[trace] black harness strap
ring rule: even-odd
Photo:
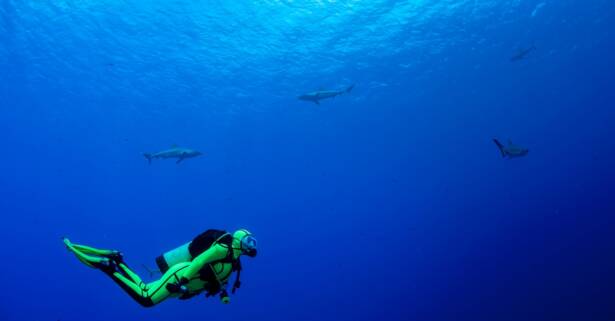
[[[214,269],[212,265],[219,263],[232,263],[231,273],[236,271],[236,278],[231,291],[234,294],[236,290],[241,286],[240,276],[240,272],[242,268],[240,258],[234,259],[233,256],[232,237],[226,239],[222,238],[216,243],[218,243],[227,247],[228,251],[226,257],[223,259],[212,262],[208,264],[209,273],[202,273],[207,276],[203,279],[212,285],[209,289],[206,289],[208,297],[216,294],[223,290],[221,282],[218,279]]]
[[[236,290],[236,289],[240,288],[241,284],[240,277],[241,271],[242,269],[241,262],[238,258],[234,264],[234,265],[233,269],[236,270],[236,276],[235,281],[232,288],[231,293],[234,294]]]

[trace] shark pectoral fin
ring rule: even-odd
[[[184,153],[181,153],[179,158],[176,162],[176,164],[178,164],[184,160],[186,158],[187,154],[188,153],[182,152]]]
[[[143,153],[143,156],[148,160],[148,164],[150,164],[151,166],[152,156],[152,155],[148,153]]]
[[[493,141],[496,144],[502,155],[502,157],[506,157],[506,153],[504,147],[498,140],[494,138]]]
[[[314,102],[315,104],[320,105],[319,101],[318,100],[314,100]]]

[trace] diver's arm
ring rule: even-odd
[[[213,262],[221,260],[227,257],[228,249],[218,244],[215,244],[207,250],[193,259],[189,267],[183,272],[182,279],[186,279],[183,281],[185,282],[189,280],[198,275],[200,271],[204,266]]]

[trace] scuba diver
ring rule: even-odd
[[[231,234],[221,230],[208,230],[194,238],[191,242],[185,244],[156,258],[156,262],[162,274],[161,278],[150,283],[144,283],[140,277],[124,262],[122,253],[115,250],[105,250],[71,243],[68,238],[63,238],[64,244],[81,262],[90,267],[98,269],[106,274],[137,302],[145,307],[151,307],[170,297],[182,299],[188,299],[204,292],[207,297],[219,294],[222,302],[226,304],[231,302],[227,291],[228,280],[233,272],[236,272],[236,279],[232,287],[232,294],[240,285],[240,279],[241,263],[239,259],[242,254],[254,258],[257,253],[257,245],[256,240],[248,230],[240,229]]]

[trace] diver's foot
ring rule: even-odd
[[[92,263],[93,266],[103,271],[103,272],[111,274],[118,271],[117,263],[114,261],[108,258],[102,258],[100,262],[96,263]]]
[[[123,255],[121,252],[113,250],[111,254],[106,255],[107,258],[117,264],[124,263]]]

